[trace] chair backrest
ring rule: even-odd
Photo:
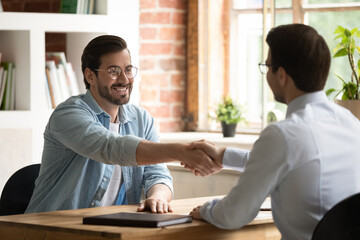
[[[322,239],[331,240],[356,240],[360,239],[360,192],[345,199],[338,203],[327,212],[323,217],[316,227],[312,236],[312,240],[324,240]]]
[[[4,187],[1,195],[0,204],[0,216],[6,215],[19,214],[23,214],[27,207],[33,192],[34,188],[35,181],[39,174],[40,164],[35,164],[24,167],[17,171],[9,178]]]

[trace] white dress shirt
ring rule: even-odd
[[[328,210],[341,200],[360,191],[360,122],[347,110],[329,101],[323,91],[304,95],[295,99],[289,104],[285,120],[271,124],[262,131],[251,152],[233,148],[226,148],[223,160],[224,167],[231,167],[241,171],[246,169],[241,175],[237,184],[224,199],[206,203],[200,210],[201,216],[207,221],[220,228],[229,229],[237,229],[252,221],[257,214],[261,205],[267,196],[271,195],[273,217],[275,223],[282,235],[282,239],[293,240],[297,239],[302,240],[311,239],[312,234],[318,222]]]

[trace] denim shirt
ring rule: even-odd
[[[136,150],[141,139],[158,142],[158,135],[155,129],[154,120],[148,112],[134,105],[129,104],[120,106],[118,117],[120,124],[119,134],[109,131],[110,116],[102,110],[93,97],[89,90],[84,94],[71,97],[56,108],[51,116],[44,133],[44,146],[40,172],[35,184],[35,188],[26,213],[94,207],[98,206],[110,182],[115,164],[122,165],[122,174],[126,190],[127,204],[138,204],[141,200],[143,188],[145,193],[155,184],[166,184],[173,192],[172,178],[165,164],[138,166],[136,160]]]

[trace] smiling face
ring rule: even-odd
[[[111,106],[116,107],[116,108],[120,105],[126,104],[130,101],[130,96],[133,86],[134,78],[128,78],[124,72],[127,67],[131,66],[131,58],[127,48],[119,52],[111,53],[101,56],[101,63],[97,72],[97,77],[93,73],[94,79],[90,82],[90,90],[100,106],[104,109],[106,109]],[[108,70],[121,68],[121,74],[114,80]]]

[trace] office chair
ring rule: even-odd
[[[326,213],[317,225],[312,236],[312,240],[351,240],[360,240],[360,193],[357,193],[339,202]]]
[[[39,174],[40,164],[34,164],[22,168],[14,173],[8,180],[5,185],[2,192],[0,200],[0,216],[18,214],[23,214],[27,207],[33,192],[34,188],[35,181]]]

